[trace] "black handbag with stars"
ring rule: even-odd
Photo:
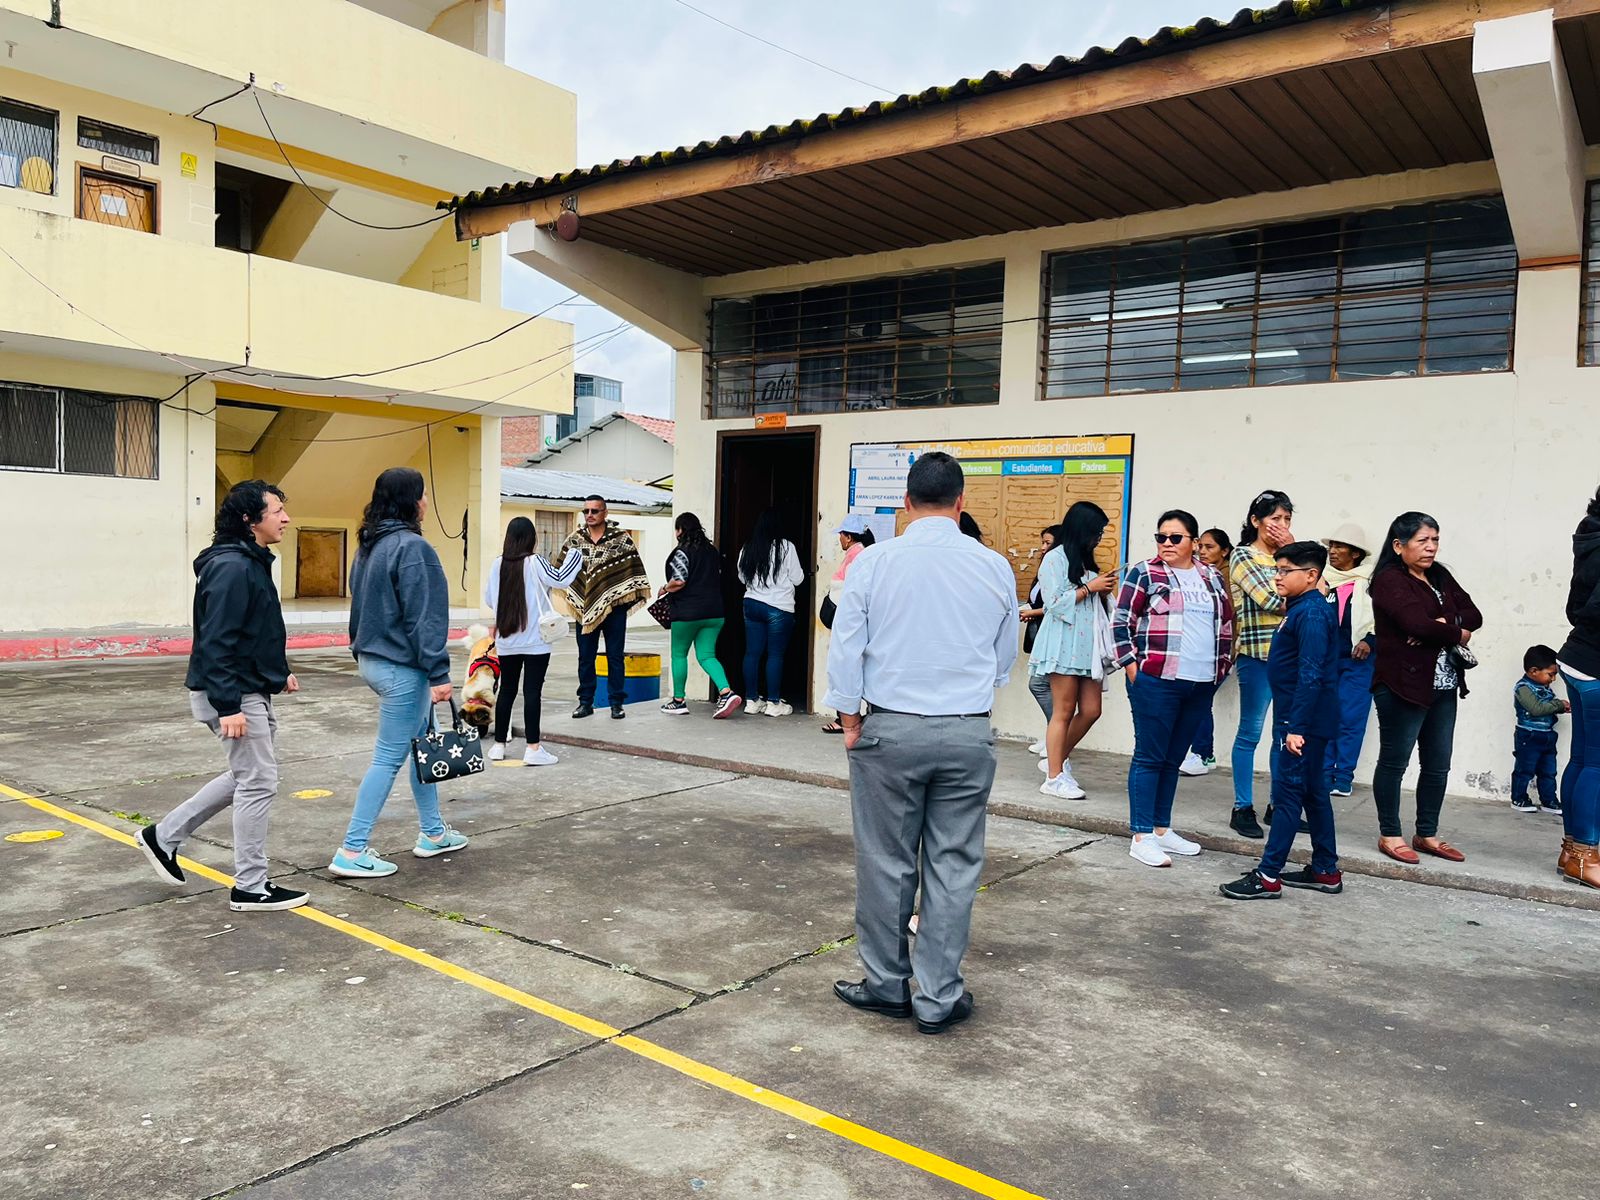
[[[480,732],[463,721],[452,696],[451,701],[452,729],[439,730],[434,720],[434,709],[430,706],[429,731],[425,736],[411,740],[413,767],[419,782],[436,784],[482,772],[486,767]]]

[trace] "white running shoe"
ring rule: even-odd
[[[1185,776],[1194,777],[1203,776],[1209,774],[1209,769],[1201,758],[1191,750],[1185,757],[1179,768],[1179,773]]]
[[[535,749],[528,749],[523,756],[524,765],[535,766],[544,766],[557,764],[559,758],[541,746]]]
[[[1130,847],[1130,857],[1147,866],[1160,868],[1172,866],[1171,860],[1161,848],[1155,835],[1152,833],[1133,836]]]
[[[1174,829],[1170,829],[1165,833],[1156,835],[1155,840],[1157,845],[1163,850],[1170,854],[1185,856],[1194,856],[1201,853],[1202,847],[1197,843],[1182,836]]]
[[[747,701],[744,706],[744,711],[750,715],[761,715],[766,712],[767,704],[765,700],[756,699]]]
[[[503,761],[505,758],[505,748],[503,743],[495,742],[490,749],[488,756],[489,761]]]
[[[1085,798],[1086,794],[1067,771],[1052,779],[1048,779],[1038,788],[1041,794],[1061,799],[1076,800]]]
[[[1043,739],[1039,739],[1031,743],[1028,748],[1029,752],[1041,756],[1047,754],[1047,749]]]
[[[783,717],[793,714],[793,707],[785,701],[768,701],[765,710],[765,715],[772,717]]]

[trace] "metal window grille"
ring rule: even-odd
[[[534,520],[538,551],[555,566],[559,567],[559,548],[575,529],[575,518],[573,513],[559,510],[535,509]]]
[[[998,399],[1004,268],[1000,262],[978,266],[717,301],[712,308],[707,416],[732,417],[772,412],[817,413],[997,403]]]
[[[48,194],[55,193],[57,124],[58,114],[51,110],[0,98],[0,185]]]
[[[77,139],[80,146],[129,160],[156,165],[159,160],[159,138],[129,129],[80,117],[77,126]]]
[[[0,383],[0,468],[41,472],[146,479],[158,478],[159,403],[154,400]]]
[[[1494,197],[1403,207],[1159,242],[1055,254],[1046,259],[1041,381],[1043,398],[1053,398],[1497,371],[1510,367],[1517,261],[1503,199]]]
[[[1585,248],[1582,272],[1580,322],[1580,362],[1587,366],[1600,365],[1600,182],[1590,184],[1588,195]]]

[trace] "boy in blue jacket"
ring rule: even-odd
[[[1513,695],[1516,720],[1511,805],[1517,812],[1561,811],[1556,782],[1557,754],[1556,719],[1571,709],[1569,703],[1557,697],[1551,686],[1558,672],[1556,651],[1545,645],[1534,645],[1524,655],[1525,674],[1515,684]],[[1529,784],[1537,779],[1539,803],[1529,798]]]
[[[1284,886],[1336,894],[1342,891],[1326,762],[1329,743],[1338,733],[1340,718],[1338,687],[1340,647],[1338,615],[1321,588],[1328,552],[1320,543],[1301,541],[1281,548],[1276,554],[1276,590],[1287,602],[1287,615],[1274,636],[1268,665],[1274,720],[1274,739],[1271,760],[1271,797],[1275,816],[1260,864],[1238,880],[1220,886],[1221,894],[1230,899],[1276,899]],[[1313,851],[1310,867],[1284,872],[1302,812],[1310,828]]]

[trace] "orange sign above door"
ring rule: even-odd
[[[758,429],[779,429],[787,427],[787,414],[782,412],[757,414],[754,419],[754,426]]]

